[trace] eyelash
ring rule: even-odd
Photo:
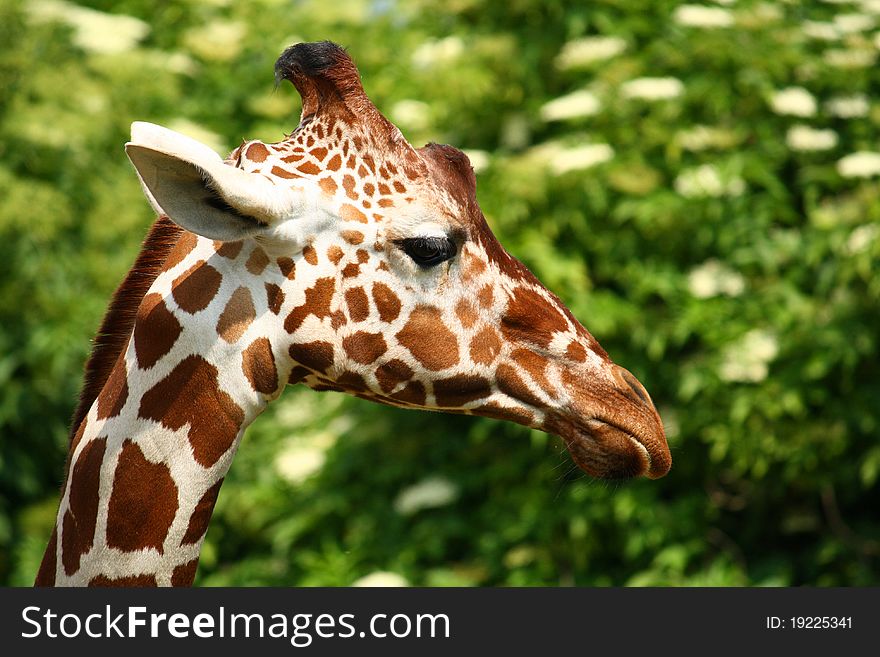
[[[400,239],[395,242],[417,265],[423,268],[428,268],[450,259],[455,256],[457,251],[455,243],[445,236],[429,236]]]

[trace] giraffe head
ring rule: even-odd
[[[496,241],[477,203],[475,178],[466,155],[452,147],[432,144],[416,150],[367,98],[351,58],[337,45],[323,42],[289,47],[276,62],[276,78],[290,80],[303,98],[299,128],[279,143],[246,141],[224,160],[206,146],[156,125],[135,123],[127,150],[153,207],[190,232],[214,241],[218,266],[235,268],[244,285],[264,285],[268,300],[264,312],[251,312],[266,327],[267,355],[282,378],[320,390],[340,390],[386,404],[503,418],[561,436],[578,466],[597,477],[663,476],[670,468],[671,460],[661,421],[643,385],[615,363],[566,307]],[[266,385],[260,392],[273,397],[277,386]]]

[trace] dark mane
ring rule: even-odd
[[[93,349],[85,367],[84,383],[80,395],[79,403],[72,417],[70,436],[73,437],[104,385],[119,355],[125,347],[134,325],[137,311],[141,301],[160,272],[168,254],[184,230],[163,215],[154,223],[142,246],[136,261],[115,293],[93,342]]]

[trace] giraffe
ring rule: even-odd
[[[199,142],[153,124],[135,122],[126,150],[157,217],[133,266],[113,297],[86,368],[85,384],[71,427],[71,438],[57,520],[37,576],[36,585],[145,586],[191,586],[215,502],[246,428],[289,383],[342,392],[385,404],[499,418],[560,435],[577,465],[596,478],[663,477],[672,463],[660,418],[643,386],[611,358],[566,307],[496,241],[477,203],[475,177],[466,155],[450,146],[430,144],[416,150],[367,98],[354,63],[345,50],[329,41],[291,45],[275,63],[276,82],[291,81],[303,99],[299,127],[281,142],[245,141],[225,159]]]

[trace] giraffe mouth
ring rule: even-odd
[[[597,418],[592,418],[583,422],[574,423],[567,421],[558,422],[554,432],[561,436],[573,460],[586,473],[597,478],[617,480],[643,476],[652,479],[664,476],[671,468],[671,456],[661,429],[660,440],[655,437],[644,437],[611,421]]]

